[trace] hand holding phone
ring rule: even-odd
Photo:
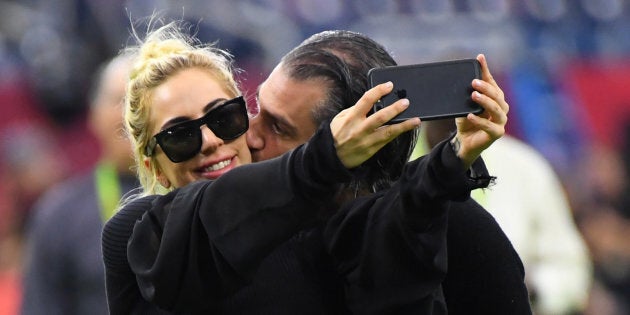
[[[380,99],[374,106],[374,112],[402,98],[408,98],[411,104],[404,112],[392,119],[392,123],[399,122],[414,117],[419,117],[424,121],[465,116],[469,113],[480,114],[484,109],[471,99],[472,88],[471,84],[472,80],[481,78],[480,63],[475,59],[461,59],[456,60],[410,65],[384,67],[371,69],[368,74],[371,87],[389,81],[393,82],[394,90]]]

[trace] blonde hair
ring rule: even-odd
[[[182,30],[185,25],[183,21],[174,21],[148,32],[144,40],[140,39],[133,29],[133,34],[139,45],[125,48],[120,54],[131,55],[134,61],[126,91],[124,120],[126,130],[132,143],[138,178],[143,190],[143,195],[156,194],[165,194],[168,190],[158,184],[157,173],[160,167],[154,156],[150,158],[150,170],[144,166],[145,150],[153,134],[149,134],[151,125],[149,121],[153,90],[181,70],[192,68],[206,69],[220,83],[228,94],[235,97],[241,94],[233,74],[232,56],[225,51],[215,47],[211,44],[203,44],[197,39]]]

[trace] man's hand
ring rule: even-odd
[[[391,92],[394,86],[390,81],[376,86],[365,93],[355,105],[342,111],[333,118],[330,125],[338,157],[345,167],[350,169],[360,165],[372,156],[385,145],[404,132],[414,129],[420,125],[420,118],[414,118],[395,124],[383,125],[403,111],[409,106],[409,100],[401,99],[391,105],[386,107],[367,117],[374,104],[383,96]]]
[[[490,146],[493,142],[501,137],[505,134],[505,126],[508,119],[507,114],[509,110],[509,104],[505,101],[503,92],[492,76],[488,67],[484,54],[479,54],[476,59],[481,63],[482,76],[481,80],[475,79],[472,83],[474,90],[472,94],[472,99],[484,108],[484,112],[478,115],[470,113],[466,117],[456,118],[457,132],[456,138],[459,142],[459,149],[456,153],[467,169],[480,156],[481,152]]]

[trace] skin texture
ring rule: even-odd
[[[221,102],[217,102],[212,106],[208,106],[209,102],[228,100],[236,96],[227,93],[208,72],[200,69],[192,68],[180,71],[155,89],[152,94],[152,104],[150,120],[150,134],[153,135],[177,122],[198,118]],[[219,138],[205,125],[201,127],[203,139],[201,151],[191,159],[180,163],[174,163],[170,161],[158,145],[156,149],[156,157],[159,167],[158,179],[164,187],[180,187],[200,179],[215,179],[232,169],[240,165],[251,163],[251,156],[244,135],[230,141],[225,141]],[[221,162],[229,163],[217,170],[208,170],[209,167],[216,166]],[[144,163],[150,163],[148,157]]]

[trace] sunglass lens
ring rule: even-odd
[[[182,126],[181,128],[177,128],[168,132],[168,134],[163,137],[160,145],[167,156],[175,163],[187,160],[199,152],[201,144],[201,134],[198,127],[190,126]]]
[[[243,134],[248,128],[248,119],[246,109],[246,107],[241,104],[236,102],[232,102],[213,110],[212,115],[207,122],[208,126],[215,134],[218,137],[225,140],[231,140],[236,138]]]

